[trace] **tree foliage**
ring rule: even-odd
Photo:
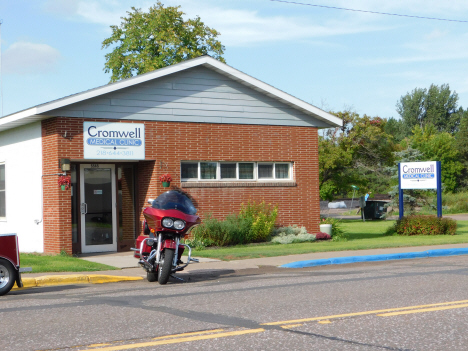
[[[460,175],[460,185],[466,189],[468,186],[468,110],[463,112],[463,116],[461,120],[458,132],[454,135],[455,141],[455,148],[459,151],[460,161],[464,166],[462,171]]]
[[[320,193],[321,198],[331,201],[337,194],[346,195],[351,189],[352,184],[368,188],[374,191],[383,191],[389,186],[382,174],[385,167],[392,164],[393,160],[392,153],[395,149],[392,136],[384,132],[386,120],[376,117],[370,117],[366,115],[361,117],[356,113],[345,111],[334,114],[343,120],[343,126],[339,128],[329,129],[325,135],[319,139],[319,159]]]
[[[113,47],[113,51],[105,55],[106,61],[104,69],[106,73],[111,72],[111,82],[113,82],[148,72],[186,60],[208,54],[222,62],[226,62],[222,56],[225,48],[217,38],[220,33],[204,24],[198,16],[193,19],[184,20],[180,6],[174,7],[165,7],[159,0],[156,5],[151,7],[147,13],[133,7],[127,13],[127,17],[123,17],[120,26],[111,25],[112,35],[102,42],[102,49]]]
[[[446,132],[438,132],[433,125],[430,124],[422,129],[418,126],[415,126],[413,130],[413,135],[411,138],[411,146],[421,151],[427,161],[440,161],[442,168],[442,182],[446,191],[455,192],[459,186],[458,179],[463,169],[463,165],[460,161],[460,155],[458,150],[456,147],[456,140],[452,135]]]
[[[422,128],[429,124],[434,125],[438,131],[452,133],[456,132],[458,128],[463,109],[458,108],[458,94],[454,91],[452,92],[448,84],[444,84],[439,86],[432,84],[429,89],[421,88],[416,88],[411,92],[401,97],[396,106],[397,111],[401,117],[403,122],[403,129],[406,136],[410,136],[413,127],[417,125]]]
[[[400,143],[406,136],[405,131],[405,127],[403,121],[400,119],[396,119],[392,117],[392,118],[387,119],[384,128],[385,133],[392,135],[395,143]]]

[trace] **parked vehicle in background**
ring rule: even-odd
[[[191,249],[189,245],[179,243],[193,226],[200,223],[200,219],[192,202],[186,194],[180,191],[175,190],[171,190],[162,194],[154,200],[150,199],[147,202],[152,205],[143,210],[143,214],[145,218],[144,225],[144,235],[137,238],[134,256],[140,259],[139,264],[147,271],[147,280],[151,282],[157,281],[161,284],[166,284],[170,276],[181,279],[173,275],[175,272],[182,271],[191,261],[198,262],[198,260],[191,258]],[[184,265],[181,259],[182,254],[186,248],[189,250],[187,261]]]
[[[23,287],[21,277],[19,249],[18,244],[18,239],[16,234],[0,234],[0,296],[9,292],[16,281],[18,287]],[[23,270],[27,271],[28,269]]]

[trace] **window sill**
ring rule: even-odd
[[[295,181],[279,181],[257,182],[247,182],[243,181],[243,182],[238,181],[224,182],[218,181],[214,182],[200,182],[188,181],[186,182],[181,182],[181,187],[184,188],[230,188],[253,187],[296,187],[297,185]]]

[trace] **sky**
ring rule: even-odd
[[[438,0],[297,0],[293,3],[267,0],[164,0],[166,6],[180,6],[188,19],[199,16],[205,24],[221,33],[219,38],[226,49],[224,56],[228,65],[303,100],[327,111],[351,110],[362,115],[399,118],[395,106],[400,97],[416,88],[427,88],[432,84],[447,84],[459,95],[459,106],[468,107],[468,23],[374,14],[325,8],[298,4],[311,4],[378,12],[456,20],[468,20],[468,0]],[[82,0],[0,0],[1,40],[1,73],[2,101],[0,114],[4,116],[49,101],[107,84],[111,75],[104,72],[105,55],[110,49],[102,49],[102,41],[111,35],[110,25],[118,25],[132,6],[146,10],[156,1]]]

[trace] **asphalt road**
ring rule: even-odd
[[[468,256],[449,257],[296,269],[283,269],[271,267],[241,271],[193,272],[182,276],[191,280],[186,283],[172,282],[164,286],[144,281],[96,285],[81,285],[40,288],[12,292],[0,299],[0,350],[263,350],[468,350]]]

